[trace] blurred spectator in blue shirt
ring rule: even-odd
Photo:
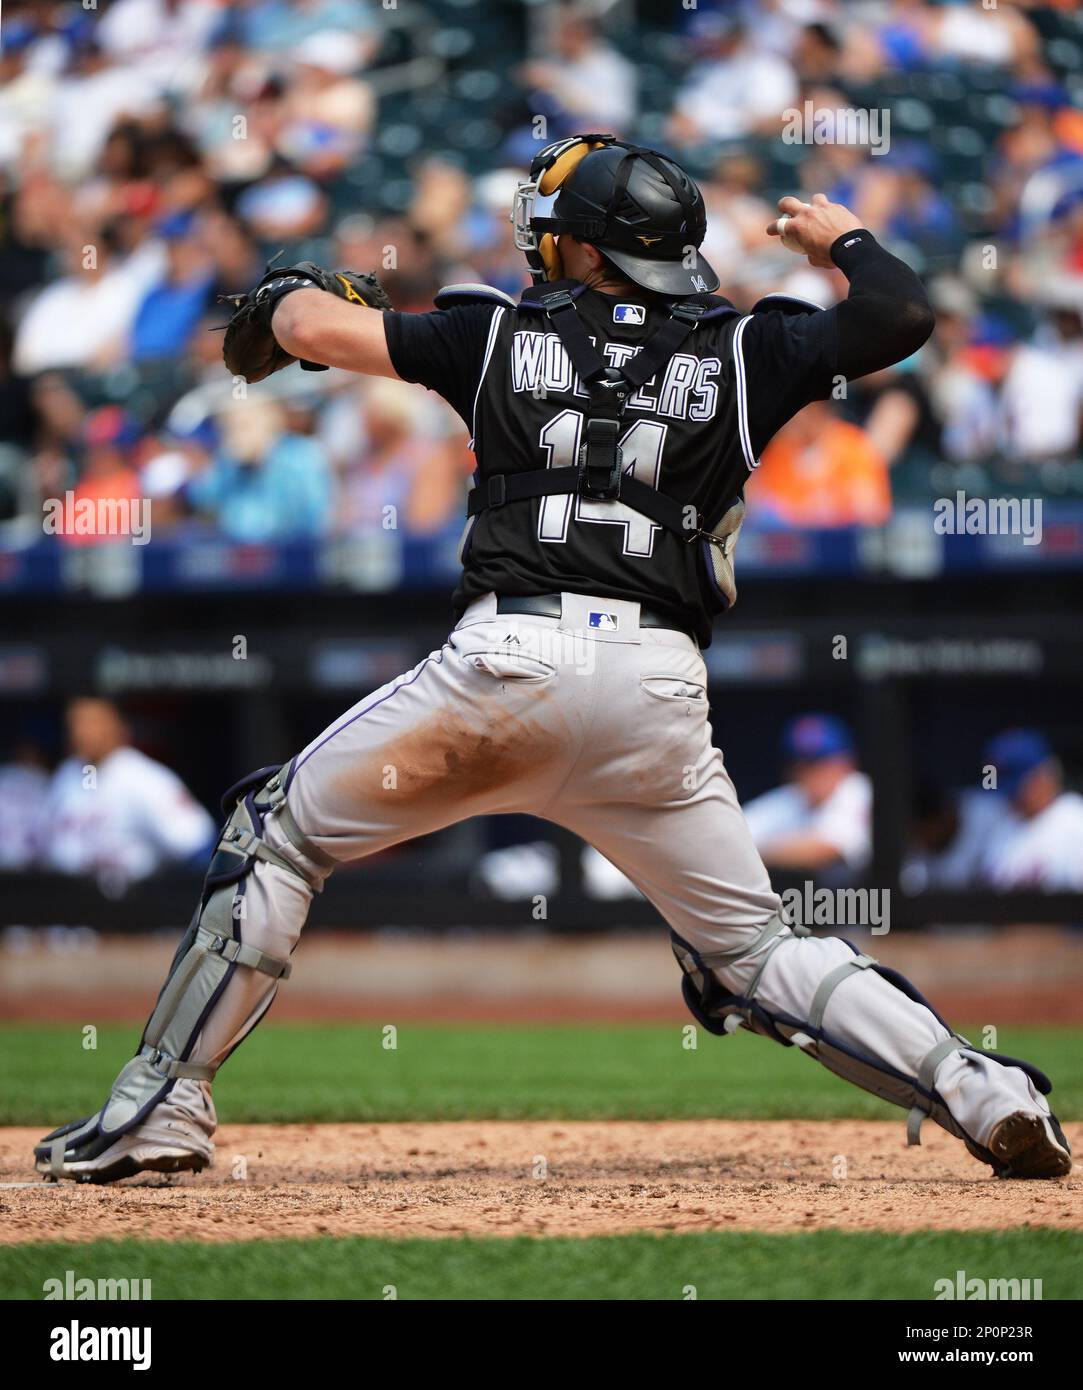
[[[205,247],[194,217],[190,212],[175,213],[163,222],[158,230],[166,244],[168,259],[164,279],[148,291],[138,310],[132,330],[130,349],[132,360],[139,362],[174,357],[184,350],[196,325],[208,304],[215,277],[214,267]]]
[[[737,15],[707,10],[693,14],[686,29],[694,65],[676,95],[668,126],[668,137],[679,144],[733,139],[762,131],[778,131],[786,109],[796,104],[800,93],[797,78],[788,60],[762,48],[755,25],[744,22]]]
[[[245,40],[251,47],[276,51],[289,51],[311,36],[327,31],[340,31],[365,38],[364,62],[375,52],[380,36],[370,10],[361,0],[262,0],[241,8],[240,23]]]
[[[221,419],[223,446],[207,470],[192,480],[187,493],[195,508],[212,513],[222,535],[244,543],[262,543],[322,537],[328,531],[332,508],[332,476],[325,449],[316,439],[288,432],[284,409],[277,401],[237,402]]]
[[[578,128],[623,132],[637,114],[637,70],[608,42],[589,18],[567,7],[558,6],[551,13],[546,51],[553,55],[551,59],[535,59],[524,64],[517,75],[533,95],[546,96],[556,108],[554,114],[566,117]]]
[[[1077,892],[1083,889],[1083,856],[1079,853],[1083,835],[1083,797],[1065,787],[1063,768],[1044,732],[1034,728],[1015,728],[1002,731],[986,745],[982,754],[986,778],[990,769],[995,770],[995,794],[1008,804],[1008,810],[987,839],[980,872],[992,887],[1004,891],[1032,889],[1053,892]]]
[[[950,202],[934,185],[937,174],[936,161],[931,148],[915,141],[894,142],[889,153],[876,161],[877,168],[888,175],[890,193],[886,220],[887,236],[913,244],[930,254],[940,254],[952,249],[958,234],[958,223]]]
[[[1083,191],[1083,122],[1064,88],[1057,81],[1038,80],[1016,84],[1007,94],[1016,105],[1017,121],[1000,136],[990,180],[995,206],[995,224],[1009,237],[1026,241],[1071,210]]]
[[[287,240],[313,235],[320,229],[327,212],[328,203],[325,193],[315,181],[296,171],[284,161],[278,160],[265,178],[245,189],[238,199],[235,210],[259,238],[271,242],[279,238]]]

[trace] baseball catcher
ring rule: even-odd
[[[455,625],[442,647],[345,713],[284,765],[257,769],[225,794],[223,829],[194,915],[139,1043],[98,1113],[49,1133],[35,1150],[37,1169],[53,1177],[105,1182],[143,1171],[201,1170],[212,1158],[214,1073],[264,1016],[286,976],[313,896],[336,866],[477,814],[528,813],[562,825],[593,845],[633,881],[669,924],[686,1004],[703,1027],[721,1035],[743,1028],[803,1052],[847,1080],[905,1108],[912,1143],[929,1117],[1003,1178],[1055,1178],[1071,1171],[1070,1149],[1045,1099],[1051,1084],[1032,1064],[980,1050],[950,1028],[907,980],[841,939],[815,937],[787,920],[751,838],[709,723],[703,648],[736,595],[733,557],[744,510],[742,488],[773,432],[811,400],[829,398],[836,385],[903,360],[929,337],[934,320],[921,282],[840,204],[784,198],[771,232],[818,266],[837,266],[849,280],[849,297],[831,309],[771,294],[743,314],[716,293],[720,281],[699,250],[707,228],[701,190],[671,157],[600,134],[584,134],[541,150],[515,196],[514,233],[534,282],[517,300],[480,284],[443,289],[433,313],[393,313],[373,279],[305,264],[269,273],[236,307],[224,344],[228,369],[255,382],[292,361],[399,378],[438,392],[468,424],[477,461],[454,601]]]

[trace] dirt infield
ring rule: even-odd
[[[0,1243],[128,1237],[221,1241],[290,1236],[600,1235],[644,1231],[872,1229],[1008,1229],[1035,1226],[1083,1229],[1083,1181],[998,1182],[945,1133],[929,1123],[920,1148],[906,1148],[900,1122],[498,1122],[324,1125],[239,1125],[222,1127],[215,1165],[198,1176],[142,1177],[111,1187],[37,1183],[31,1187],[0,1187]],[[31,1181],[27,1158],[39,1130],[0,1129],[0,1184]],[[1082,1124],[1067,1127],[1076,1151],[1083,1142]]]

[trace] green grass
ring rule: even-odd
[[[1041,1279],[1043,1300],[1083,1297],[1083,1235],[1063,1231],[1039,1230],[1021,1232],[929,1232],[906,1235],[825,1231],[794,1235],[767,1235],[732,1232],[658,1236],[642,1235],[581,1238],[439,1239],[329,1238],[232,1243],[101,1241],[75,1246],[60,1242],[0,1247],[0,1299],[41,1299],[45,1280],[65,1277],[151,1279],[153,1299],[385,1299],[392,1285],[399,1299],[629,1299],[678,1300],[694,1296],[700,1299],[932,1299],[935,1281],[965,1270],[967,1277]]]
[[[214,1088],[220,1118],[227,1122],[489,1119],[826,1118],[900,1117],[898,1110],[838,1080],[799,1052],[747,1034],[718,1039],[700,1030],[696,1050],[685,1049],[681,1024],[625,1027],[468,1027],[399,1026],[396,1050],[386,1050],[379,1025],[267,1025],[260,1027],[222,1070]],[[84,1050],[82,1031],[73,1025],[0,1027],[0,1124],[56,1125],[98,1110],[118,1069],[132,1053],[138,1029],[101,1027],[95,1050]],[[1035,1062],[1054,1077],[1054,1107],[1063,1120],[1083,1119],[1083,1029],[1003,1029],[1000,1050]]]

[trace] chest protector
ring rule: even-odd
[[[605,363],[576,308],[576,301],[588,288],[577,281],[535,284],[523,292],[518,304],[509,296],[483,285],[454,285],[441,290],[434,300],[440,310],[470,303],[499,303],[520,313],[544,316],[557,334],[588,397],[582,442],[575,465],[487,475],[469,494],[467,512],[471,519],[491,508],[551,495],[578,494],[596,501],[619,501],[677,537],[683,544],[699,544],[709,592],[721,612],[735,603],[734,549],[745,512],[743,489],[738,489],[713,524],[700,517],[697,511],[624,472],[620,439],[628,399],[666,366],[688,337],[705,321],[740,317],[739,311],[727,300],[711,295],[685,296],[666,305],[670,316],[633,357],[617,368]],[[817,311],[819,306],[778,294],[757,301],[752,313],[770,309],[804,313]]]

